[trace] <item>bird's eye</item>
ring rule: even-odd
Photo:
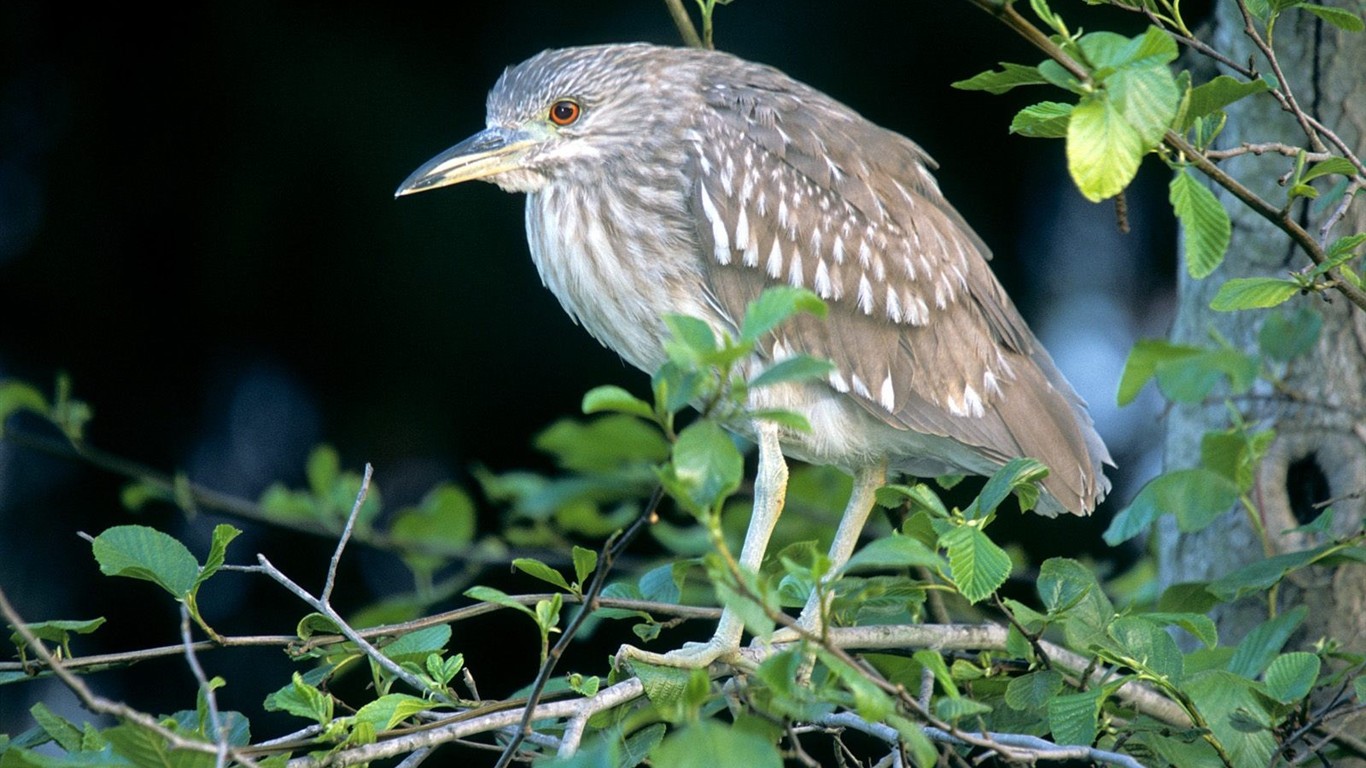
[[[581,114],[581,107],[577,102],[567,99],[557,101],[550,107],[549,116],[551,121],[558,126],[569,126],[578,120]]]

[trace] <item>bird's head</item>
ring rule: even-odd
[[[629,158],[629,152],[644,148],[652,133],[678,122],[678,113],[660,115],[660,104],[671,110],[683,109],[687,93],[677,87],[679,71],[663,72],[657,47],[637,44],[548,50],[506,70],[488,95],[486,128],[429,160],[409,176],[396,191],[396,197],[477,179],[489,181],[511,192],[534,192],[557,180],[602,180],[604,163]]]

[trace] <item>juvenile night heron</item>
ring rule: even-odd
[[[531,256],[543,280],[573,319],[632,364],[650,373],[665,361],[663,315],[678,313],[704,318],[718,331],[735,334],[745,306],[766,287],[783,283],[810,288],[830,305],[826,320],[803,317],[779,330],[749,363],[750,373],[800,351],[835,363],[827,381],[762,388],[752,393],[754,407],[779,407],[804,414],[814,428],[809,434],[785,430],[768,421],[751,425],[760,452],[754,510],[739,562],[756,570],[783,504],[787,475],[783,455],[847,470],[856,480],[829,554],[836,567],[848,559],[889,470],[925,476],[958,473],[989,474],[1014,457],[1032,456],[1050,467],[1039,512],[1089,514],[1110,488],[1101,465],[1112,463],[1085,407],[1023,320],[987,265],[989,250],[942,195],[930,171],[934,164],[917,145],[775,69],[719,52],[630,44],[546,51],[505,71],[487,98],[487,128],[419,167],[397,190],[400,196],[479,178],[526,195],[526,224]],[[699,666],[736,656],[743,630],[739,618],[726,612],[710,642],[660,656],[630,649],[629,656],[680,666]],[[812,599],[801,621],[818,626],[821,610]]]

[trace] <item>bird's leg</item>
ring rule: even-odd
[[[833,595],[827,587],[834,581],[837,572],[850,558],[874,505],[876,490],[886,483],[887,469],[885,461],[859,469],[855,474],[852,491],[829,551],[830,570],[812,593],[797,621],[799,627],[806,632],[819,636],[823,634],[824,622]],[[796,639],[794,634],[784,631],[775,634],[772,640],[780,642]]]
[[[747,572],[756,572],[762,561],[770,538],[784,505],[788,476],[788,470],[779,444],[777,424],[766,421],[756,421],[755,428],[759,447],[757,476],[755,482],[753,510],[738,562],[739,568]],[[649,652],[627,645],[618,650],[617,662],[638,660],[647,664],[686,668],[703,668],[718,660],[728,662],[738,660],[744,621],[727,606],[723,611],[713,638],[705,643],[689,643],[680,649],[662,654]]]

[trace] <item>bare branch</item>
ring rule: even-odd
[[[319,600],[325,603],[329,603],[334,588],[337,571],[342,554],[353,533],[355,522],[368,494],[370,484],[373,473],[373,466],[367,462],[365,466],[361,484],[354,503],[329,565],[324,587]]]

